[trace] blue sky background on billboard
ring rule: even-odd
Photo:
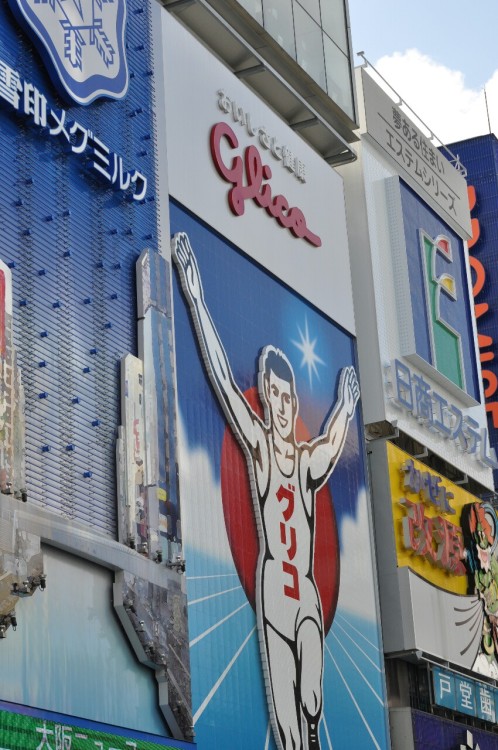
[[[476,5],[448,0],[421,0],[413,6],[402,7],[396,0],[382,0],[369,4],[361,0],[349,0],[350,17],[355,65],[362,63],[355,53],[363,50],[367,58],[442,141],[447,143],[484,134],[489,132],[484,93],[485,86],[492,132],[498,135],[498,52],[496,46],[496,30],[498,26],[498,5],[495,0],[480,0]]]

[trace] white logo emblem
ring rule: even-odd
[[[125,95],[128,85],[128,75],[124,42],[126,15],[126,0],[9,0],[13,11],[35,42],[51,73],[55,74],[55,83],[60,83],[73,100],[81,104],[88,104],[99,97],[121,98]]]

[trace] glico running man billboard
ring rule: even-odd
[[[196,739],[201,746],[216,748],[227,733],[240,748],[263,747],[273,734],[269,747],[287,749],[306,743],[308,748],[347,747],[352,729],[365,743],[380,742],[384,731],[383,695],[377,625],[348,587],[353,574],[347,561],[367,528],[363,463],[353,339],[181,209],[172,206],[172,226],[181,230],[173,240],[178,272],[175,291],[175,321],[182,448],[180,462],[187,543],[190,635]]]
[[[179,472],[185,546],[194,732],[198,746],[210,750],[229,745],[241,750],[307,748],[388,747],[384,680],[370,530],[344,204],[341,178],[169,16],[164,17],[163,34],[176,73],[167,73],[167,101],[183,102],[167,111],[174,325],[178,398]],[[189,81],[188,98],[181,72],[195,67],[197,76]],[[181,131],[186,146],[180,150],[173,145]],[[328,211],[319,210],[324,198],[331,203]]]

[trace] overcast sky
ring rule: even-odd
[[[355,66],[363,61],[355,55],[361,50],[401,96],[443,142],[448,143],[489,132],[484,93],[486,89],[491,130],[498,136],[498,0],[474,0],[473,4],[458,0],[418,0],[414,3],[406,3],[401,0],[348,0]]]

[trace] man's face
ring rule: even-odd
[[[266,380],[266,395],[270,411],[272,424],[277,432],[284,440],[288,440],[293,434],[294,412],[295,399],[290,382],[279,377],[271,370],[269,376]]]

